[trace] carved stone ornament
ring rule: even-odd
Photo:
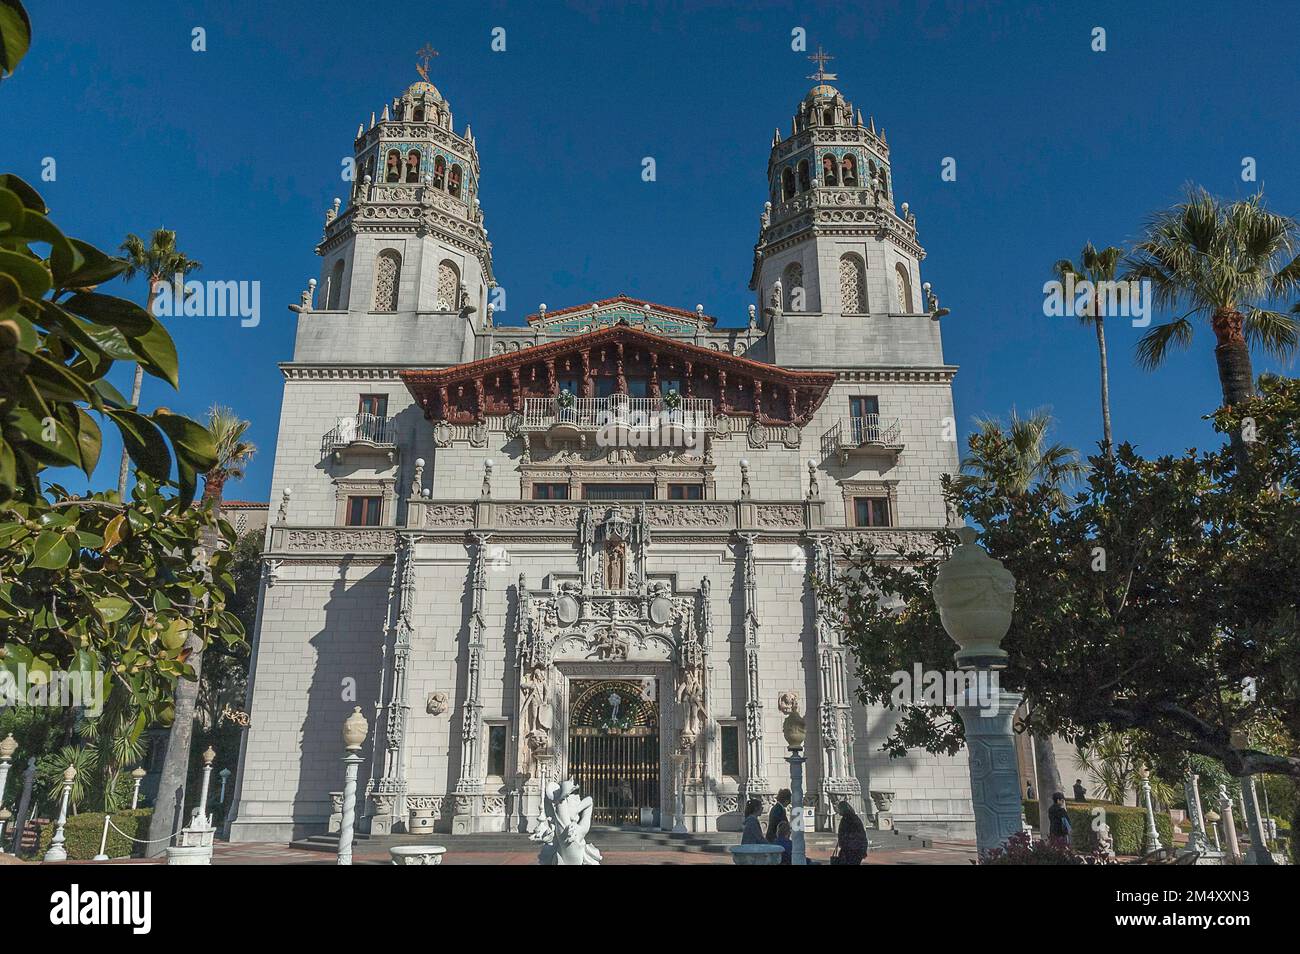
[[[446,713],[449,708],[449,702],[447,693],[440,691],[436,691],[429,694],[426,704],[426,712],[431,715],[440,716]]]

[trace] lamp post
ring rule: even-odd
[[[1184,781],[1184,788],[1188,809],[1189,820],[1192,826],[1185,851],[1194,851],[1203,855],[1211,849],[1206,834],[1199,794],[1199,777],[1189,760]]]
[[[147,773],[142,767],[137,766],[131,773],[133,781],[133,790],[131,804],[131,808],[133,811],[137,809],[141,784]]]
[[[1216,851],[1221,850],[1218,823],[1220,820],[1220,815],[1216,812],[1212,810],[1204,814],[1205,819]]]
[[[786,760],[790,766],[791,788],[791,865],[807,865],[803,812],[803,766],[807,759],[801,754],[806,736],[806,723],[804,717],[798,712],[797,701],[790,701],[789,710],[783,723],[783,732],[790,755]]]
[[[207,806],[212,768],[216,753],[211,745],[202,753],[203,773],[200,798],[197,810],[199,823],[205,827],[211,827],[211,821],[207,811]]]
[[[1006,666],[1007,654],[1000,645],[1011,624],[1015,595],[1015,579],[1009,571],[977,544],[978,531],[968,526],[957,530],[960,544],[938,570],[932,592],[944,629],[960,649],[953,655],[958,668],[966,674],[963,696],[957,702],[957,710],[963,722],[967,744],[977,848],[980,853],[1005,845],[1008,839],[1022,831],[1020,790],[1012,720],[1024,697],[1019,693],[1003,692],[998,685],[995,671]]]
[[[4,807],[4,795],[8,775],[13,756],[19,745],[10,732],[0,743],[0,854],[4,854],[3,839],[3,833],[5,824],[9,817]]]
[[[368,732],[368,722],[362,714],[361,707],[357,706],[345,722],[343,727],[345,780],[337,859],[337,865],[351,865],[358,768],[363,760],[360,751]]]
[[[228,781],[232,773],[229,768],[224,768],[217,773],[220,783],[218,801],[220,805],[224,805],[226,789]]]
[[[1149,769],[1145,766],[1141,766],[1138,771],[1140,788],[1144,803],[1147,827],[1146,836],[1148,848],[1148,853],[1158,850],[1163,847],[1160,841],[1153,808]]]
[[[77,772],[73,765],[69,764],[63,774],[63,780],[60,810],[57,820],[56,829],[49,848],[43,858],[45,862],[56,861],[63,861],[67,859],[64,830],[67,817],[67,811],[70,795]]]

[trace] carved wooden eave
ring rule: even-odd
[[[628,377],[647,377],[650,396],[658,396],[661,378],[681,379],[684,398],[712,399],[716,414],[757,419],[763,425],[802,426],[813,416],[837,378],[834,372],[793,371],[621,324],[516,351],[441,369],[406,370],[398,373],[429,420],[465,425],[520,412],[526,399],[555,397],[561,379],[576,379],[581,397],[593,396],[593,378],[615,378],[615,392],[626,394]]]

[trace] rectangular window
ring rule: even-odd
[[[378,417],[386,417],[388,396],[384,394],[361,394],[359,400],[358,413],[374,415]]]
[[[614,394],[616,390],[617,380],[615,377],[604,376],[595,378],[595,395],[598,397],[608,397]]]
[[[740,762],[740,737],[739,726],[735,724],[720,724],[721,771],[723,775],[739,777],[741,773]]]
[[[890,526],[889,501],[887,497],[854,497],[855,525],[862,527],[883,527]]]
[[[583,498],[590,500],[652,500],[655,496],[655,488],[653,484],[583,484]]]
[[[506,725],[497,723],[487,725],[487,758],[486,775],[495,778],[504,778],[506,769],[506,755],[507,729]]]
[[[648,379],[643,377],[628,377],[626,381],[629,396],[643,398],[648,396]]]
[[[534,483],[532,487],[534,500],[569,500],[569,485],[565,483]]]
[[[668,488],[669,494],[667,499],[674,500],[703,500],[703,489],[702,485],[696,484],[670,484]]]
[[[348,526],[380,526],[382,504],[382,497],[376,496],[348,496],[347,501],[346,522]]]

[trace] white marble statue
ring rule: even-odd
[[[545,818],[531,835],[531,840],[542,842],[543,846],[539,854],[539,863],[545,865],[599,865],[601,860],[601,852],[585,841],[592,822],[593,798],[580,796],[575,782],[570,779],[560,783],[550,783],[546,786],[544,802]]]

